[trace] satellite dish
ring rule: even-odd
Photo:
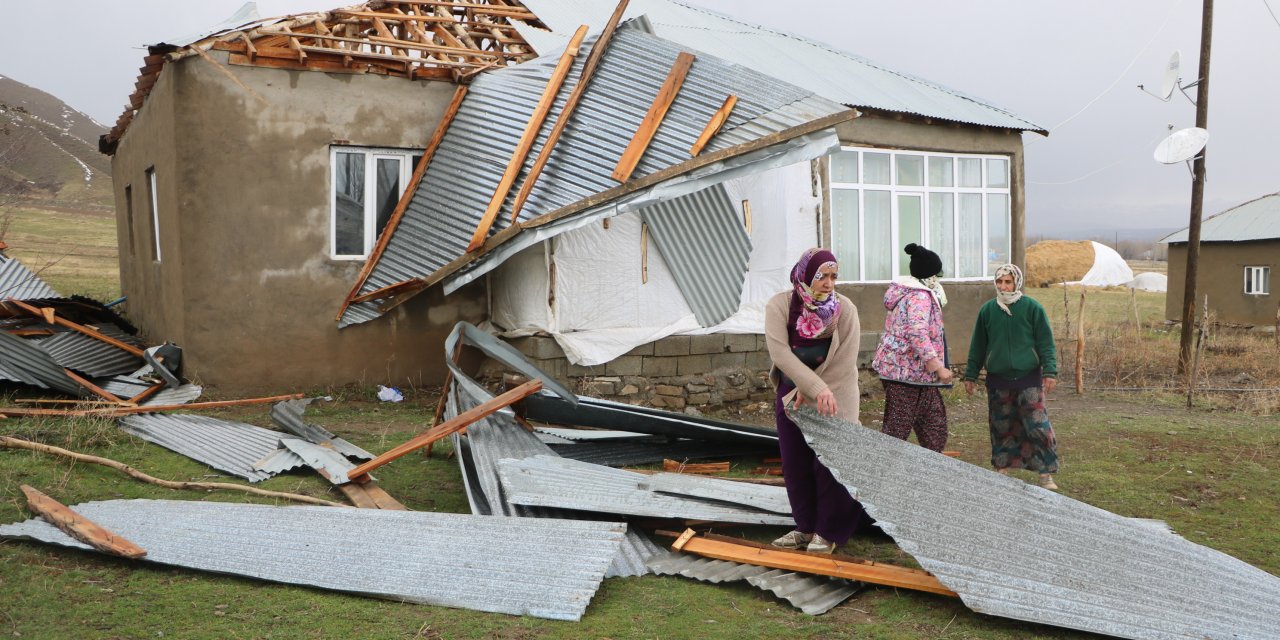
[[[1195,157],[1206,145],[1210,134],[1204,128],[1192,127],[1175,131],[1158,144],[1153,154],[1156,161],[1165,164],[1175,164]]]
[[[1180,52],[1175,50],[1170,57],[1162,82],[1159,97],[1166,102],[1170,100],[1173,90],[1177,87],[1179,78],[1180,66]]]

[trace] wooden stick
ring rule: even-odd
[[[568,44],[551,75],[520,137],[487,207],[474,232],[467,249],[472,252],[483,244],[525,161],[565,79],[566,78],[579,51],[581,43],[587,32],[587,25],[581,25]]]
[[[140,358],[144,356],[144,350],[110,337],[90,328],[59,317],[53,317],[49,323],[68,328],[121,349]],[[44,313],[41,309],[28,304],[14,298],[5,299],[5,304],[12,304],[38,318],[48,321]]]
[[[722,128],[737,102],[737,96],[731,94],[726,99],[724,103],[711,117],[708,123],[691,148],[690,151],[691,156],[697,156],[715,134]]]
[[[335,321],[340,321],[345,312],[366,282],[374,267],[379,261],[391,237],[398,226],[433,156],[459,109],[468,90],[467,85],[459,85],[456,90],[450,103],[443,114],[423,155],[419,161],[407,189],[400,199],[369,257],[359,273],[355,283],[338,312]]]
[[[128,401],[131,405],[137,406],[157,393],[166,386],[165,382],[162,379],[160,382],[150,387],[130,398]]]
[[[446,368],[446,376],[442,388],[441,394],[432,421],[432,427],[438,426],[443,418],[445,410],[450,386],[453,380],[452,372],[452,368]],[[463,343],[460,338],[451,355],[451,359],[454,364],[458,364],[460,357]],[[425,447],[424,456],[430,457],[434,446],[434,441]]]
[[[122,407],[107,409],[93,409],[66,411],[43,409],[31,409],[8,407],[0,407],[0,414],[10,417],[53,416],[73,417],[92,416],[115,417],[143,413],[161,412],[186,409],[193,410],[268,403],[302,398],[305,394],[294,394],[261,398],[169,405]]]
[[[785,550],[721,536],[697,536],[692,529],[687,529],[672,546],[673,549],[706,557],[780,569],[861,581],[870,583],[916,590],[954,597],[959,595],[945,586],[934,576],[927,572],[863,560],[838,558],[834,555]]]
[[[641,244],[640,248],[641,258],[641,268],[642,284],[647,284],[647,273],[648,243],[649,233],[647,223],[642,223]]]
[[[130,541],[109,531],[41,492],[28,485],[22,484],[20,488],[27,498],[29,508],[45,520],[73,538],[103,552],[132,559],[138,559],[146,556],[146,551]]]
[[[224,66],[212,57],[200,47],[191,47],[200,57],[215,67],[220,72],[256,100],[260,106],[266,106],[268,103],[265,98],[245,84]],[[253,50],[253,54],[256,55],[256,50]]]
[[[677,57],[664,82],[655,97],[653,102],[630,142],[622,154],[612,174],[613,179],[624,183],[629,179],[655,135],[670,106],[678,94],[685,78],[695,59],[693,54],[682,51]]]
[[[84,388],[110,402],[116,403],[118,405],[127,404],[119,398],[94,384],[90,381],[78,375],[68,368],[64,368],[63,373]]]
[[[663,464],[664,471],[678,473],[705,475],[710,475],[729,471],[730,465],[729,461],[708,463],[684,463],[676,460],[664,459]]]
[[[549,159],[553,149],[567,126],[578,103],[584,95],[591,78],[604,54],[610,40],[630,0],[620,0],[609,20],[593,45],[584,64],[577,83],[571,92],[536,160],[525,179],[512,206],[512,219],[518,219],[519,214]]]
[[[1086,290],[1082,288],[1077,323],[1077,333],[1076,356],[1074,375],[1076,390],[1076,394],[1083,394],[1083,365],[1085,345],[1084,317],[1086,297]]]
[[[752,215],[750,201],[746,199],[742,200],[743,220],[745,230],[749,237],[752,232]]]
[[[1133,313],[1134,327],[1136,336],[1140,337],[1141,333],[1141,327],[1139,317],[1138,308],[1136,300],[1136,287],[1131,289],[1131,304]]]
[[[475,422],[515,402],[541,390],[542,384],[540,380],[533,380],[469,410],[437,426],[375,458],[360,465],[348,472],[348,478],[354,482],[366,477],[369,472],[422,447],[462,429]]]
[[[1195,389],[1197,382],[1199,366],[1208,330],[1208,295],[1204,295],[1204,303],[1202,306],[1202,316],[1200,325],[1197,331],[1196,348],[1193,354],[1188,378],[1187,403],[1188,409],[1192,406]]]
[[[346,507],[347,505],[318,498],[297,494],[272,491],[230,483],[178,482],[160,479],[146,474],[120,462],[101,457],[78,453],[54,446],[37,443],[6,436],[0,436],[0,447],[29,450],[68,458],[82,462],[106,466],[120,471],[139,480],[172,489],[183,489],[204,491],[217,490],[234,490],[261,496],[326,506]]]

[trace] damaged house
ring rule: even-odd
[[[659,381],[718,370],[740,372],[768,368],[762,338],[764,300],[787,286],[787,270],[803,248],[830,245],[841,259],[842,289],[858,305],[867,345],[883,323],[882,292],[907,266],[899,247],[919,241],[940,253],[949,290],[952,354],[968,348],[965,328],[989,293],[987,279],[996,264],[1024,261],[1023,132],[1042,128],[987,103],[813,42],[666,0],[634,0],[619,17],[609,3],[495,0],[487,3],[371,2],[357,7],[267,21],[245,14],[204,36],[153,46],[126,113],[102,142],[113,158],[123,288],[132,320],[149,334],[186,347],[188,374],[230,390],[269,379],[278,384],[313,385],[353,381],[436,382],[446,373],[433,353],[456,320],[486,322],[558,378],[606,376],[604,395],[625,393],[625,375]],[[731,387],[668,397],[667,406],[745,398],[755,389],[736,372]]]

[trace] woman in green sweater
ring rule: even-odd
[[[1045,393],[1054,391],[1057,383],[1056,351],[1051,328],[1044,308],[1034,299],[1022,296],[1023,274],[1016,265],[1006,264],[997,269],[995,279],[997,297],[987,302],[980,308],[971,340],[965,375],[965,391],[972,395],[980,371],[985,367],[993,466],[997,472],[1004,474],[1011,468],[1024,468],[1039,472],[1041,487],[1052,490],[1058,489],[1051,475],[1059,470],[1056,441],[1045,407]]]

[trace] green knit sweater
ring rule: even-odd
[[[1057,377],[1056,351],[1052,331],[1045,310],[1039,302],[1025,295],[1020,300],[1009,307],[1012,315],[1007,314],[999,307],[994,299],[987,302],[980,308],[971,339],[965,375],[966,380],[977,380],[981,368],[1008,379],[1020,378],[1040,369],[1044,377]]]

